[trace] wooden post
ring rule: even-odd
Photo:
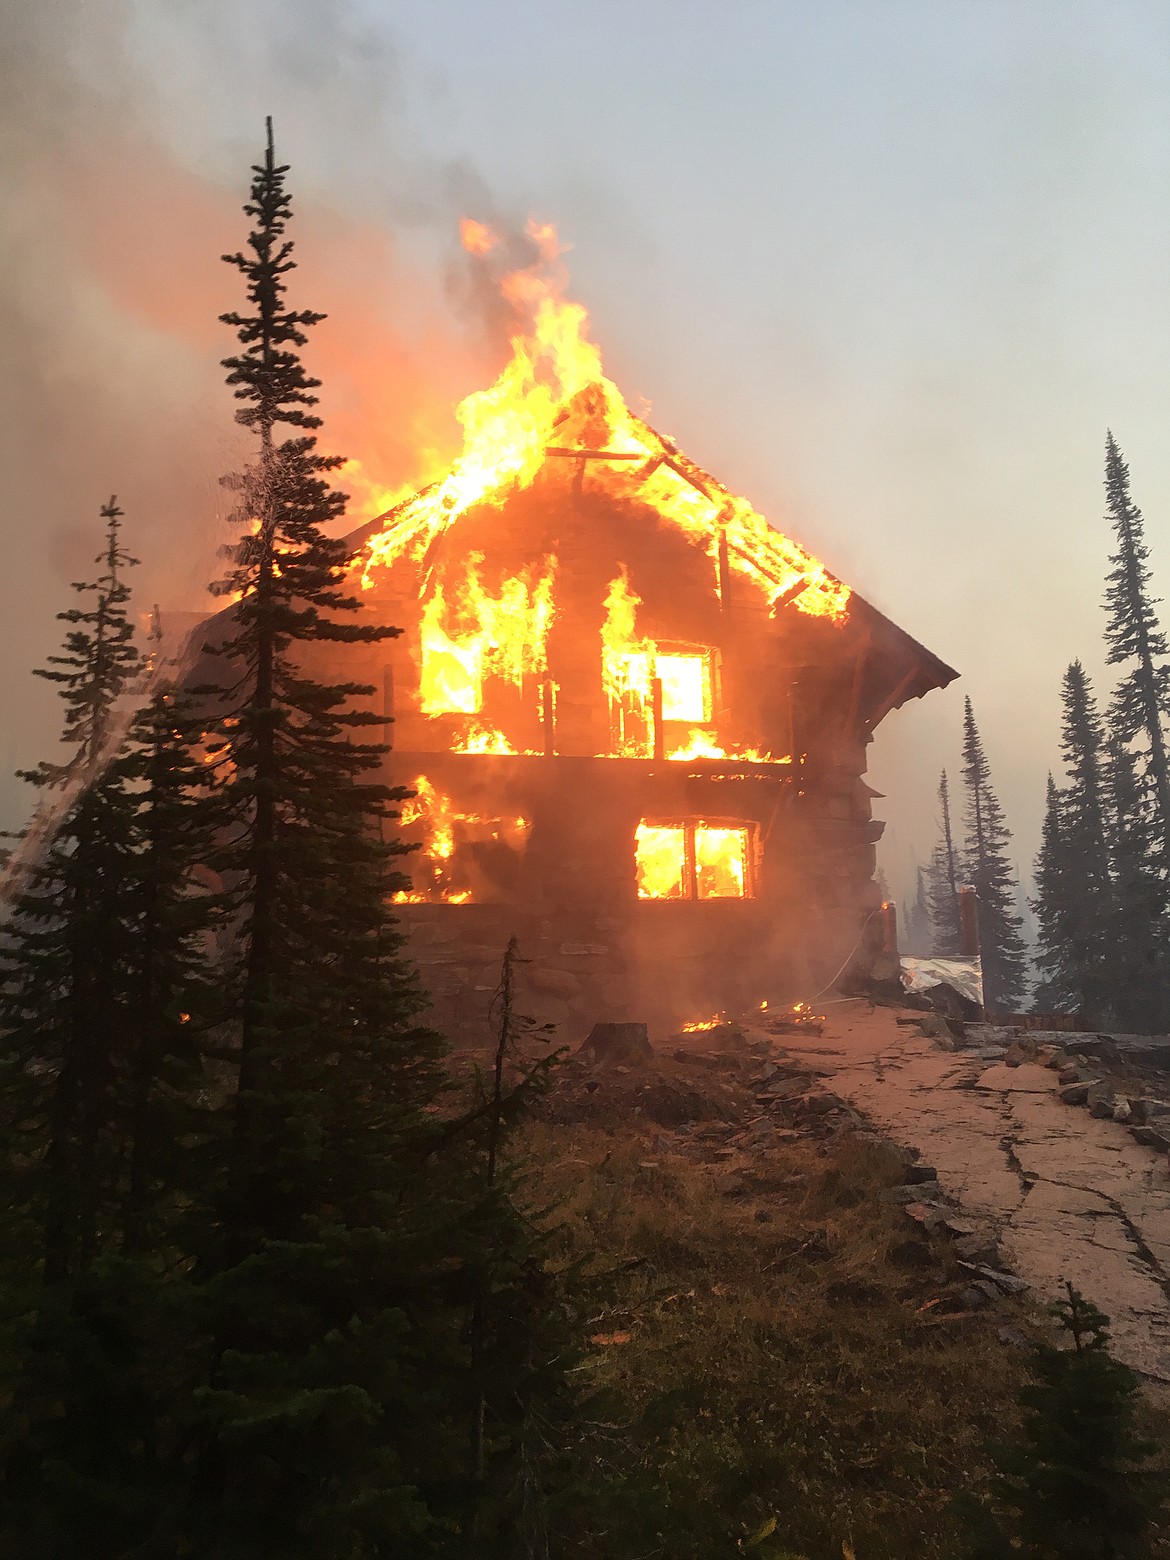
[[[555,734],[556,708],[555,709],[556,686],[551,678],[545,678],[541,685],[542,696],[541,707],[545,756],[550,758],[556,755]]]
[[[726,531],[720,528],[718,546],[718,586],[722,613],[727,616],[731,609],[731,575]]]
[[[897,921],[897,909],[896,904],[890,901],[884,901],[881,907],[882,951],[896,959],[899,955]]]
[[[664,756],[663,705],[663,693],[662,680],[656,677],[651,682],[651,692],[653,747],[653,756],[655,760],[662,760]]]
[[[978,913],[978,899],[976,889],[971,885],[960,885],[958,889],[960,920],[961,955],[966,958],[980,957],[980,943]]]

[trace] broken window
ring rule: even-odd
[[[637,896],[643,899],[718,899],[751,897],[754,891],[752,879],[752,825],[699,820],[674,823],[640,822],[635,837]]]

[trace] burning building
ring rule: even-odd
[[[530,319],[496,385],[462,403],[465,450],[441,480],[402,497],[356,536],[367,606],[403,633],[345,671],[377,686],[388,723],[387,777],[415,792],[402,811],[403,834],[417,845],[400,911],[439,1022],[454,1032],[481,1023],[507,936],[515,934],[528,961],[526,1009],[572,1033],[596,1020],[650,1017],[660,1022],[815,993],[843,967],[864,975],[880,946],[873,873],[882,824],[872,820],[865,745],[891,710],[953,680],[955,673],[628,409],[585,334],[585,313],[530,269],[505,278],[504,292]],[[469,246],[490,247],[490,234],[470,224]]]

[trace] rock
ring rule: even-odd
[[[879,1201],[891,1205],[904,1205],[917,1201],[942,1201],[944,1196],[940,1184],[936,1181],[914,1186],[905,1185],[883,1189],[879,1194]]]
[[[976,1225],[970,1221],[959,1217],[947,1217],[944,1221],[945,1227],[949,1233],[957,1237],[970,1236],[976,1233]]]
[[[904,1174],[904,1184],[908,1186],[918,1186],[925,1182],[936,1182],[938,1178],[937,1170],[933,1166],[918,1164],[911,1164],[906,1166]]]
[[[999,1259],[999,1252],[994,1240],[984,1235],[975,1234],[968,1236],[962,1236],[955,1241],[954,1248],[957,1257],[976,1266],[995,1266]]]
[[[1170,1135],[1150,1125],[1130,1126],[1131,1134],[1137,1143],[1164,1153],[1170,1150]]]
[[[999,1300],[1001,1294],[995,1285],[985,1280],[978,1280],[959,1292],[957,1298],[960,1304],[971,1310],[983,1309]]]
[[[1088,1085],[1077,1083],[1071,1083],[1060,1088],[1059,1097],[1064,1104],[1072,1106],[1082,1106],[1087,1103],[1089,1090]]]
[[[729,1171],[715,1177],[715,1189],[721,1196],[734,1196],[743,1191],[745,1183],[742,1176],[734,1172]]]
[[[1108,1099],[1100,1098],[1090,1103],[1090,1115],[1097,1119],[1114,1119],[1114,1106]]]
[[[1022,1039],[1014,1040],[1008,1048],[1004,1058],[1005,1066],[1016,1067],[1025,1061],[1035,1060],[1035,1047],[1029,1042]]]
[[[1132,1118],[1132,1110],[1128,1099],[1122,1098],[1114,1104],[1112,1112],[1112,1120],[1122,1124],[1129,1124]]]
[[[814,1114],[825,1114],[834,1110],[843,1110],[847,1108],[846,1103],[842,1098],[830,1092],[819,1092],[807,1096],[807,1107]]]
[[[1025,1281],[1014,1275],[986,1265],[960,1261],[960,1265],[969,1271],[976,1273],[980,1278],[988,1281],[1005,1294],[1014,1295],[1026,1292],[1029,1286]]]
[[[1066,1063],[1059,1068],[1058,1079],[1062,1085],[1070,1085],[1079,1082],[1081,1075],[1081,1070],[1076,1063]]]
[[[945,1215],[939,1207],[933,1203],[913,1202],[905,1205],[904,1210],[905,1214],[929,1233],[933,1233],[943,1223]]]

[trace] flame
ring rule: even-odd
[[[685,861],[685,831],[682,827],[648,825],[640,822],[635,832],[635,846],[637,889],[639,898],[658,899],[681,899],[689,897]]]
[[[610,706],[612,751],[622,756],[649,757],[653,755],[653,731],[649,710],[656,646],[652,640],[638,638],[636,632],[636,610],[642,599],[630,587],[625,565],[610,583],[604,605],[606,614],[602,629],[602,684]]]
[[[459,225],[460,240],[464,249],[471,254],[482,256],[486,254],[496,246],[498,239],[494,232],[486,225],[470,218],[462,218]]]
[[[514,850],[524,849],[532,822],[522,815],[505,818],[494,818],[457,809],[450,798],[436,787],[424,774],[413,781],[414,795],[402,805],[401,821],[405,829],[419,827],[423,834],[423,842],[419,853],[428,882],[393,894],[395,903],[466,903],[473,899],[472,889],[454,882],[456,850],[459,844],[482,842],[502,843]]]
[[[750,831],[746,825],[701,822],[681,824],[652,824],[642,821],[635,830],[635,854],[638,897],[646,899],[742,899],[750,896],[749,867]]]
[[[707,1019],[687,1022],[681,1026],[680,1033],[689,1033],[706,1032],[723,1026],[727,1021],[725,1015],[716,1015]]]
[[[436,583],[423,609],[420,628],[421,636],[420,708],[424,714],[461,713],[476,714],[482,707],[484,677],[495,676],[523,690],[526,680],[540,678],[547,672],[547,636],[554,616],[553,585],[557,561],[553,556],[504,581],[497,596],[484,589],[480,576],[483,554],[470,554],[449,605],[442,580]],[[491,751],[484,748],[463,751]]]
[[[383,529],[368,542],[361,584],[369,589],[376,571],[406,556],[419,561],[433,541],[476,504],[499,505],[513,492],[529,485],[542,465],[556,425],[569,401],[591,390],[605,450],[639,459],[613,463],[608,478],[624,495],[652,507],[704,550],[716,567],[723,544],[731,572],[750,582],[774,608],[791,603],[801,613],[844,621],[851,592],[793,540],[773,529],[747,499],[734,495],[686,459],[630,412],[616,386],[604,376],[599,348],[589,339],[587,310],[564,296],[568,278],[559,258],[563,251],[552,225],[530,222],[527,230],[539,253],[533,265],[505,276],[499,285],[504,298],[528,320],[527,330],[512,337],[512,354],[493,386],[467,396],[456,411],[463,430],[463,449],[444,477],[394,507]],[[495,248],[496,237],[484,224],[466,218],[460,226],[464,247],[481,256]]]

